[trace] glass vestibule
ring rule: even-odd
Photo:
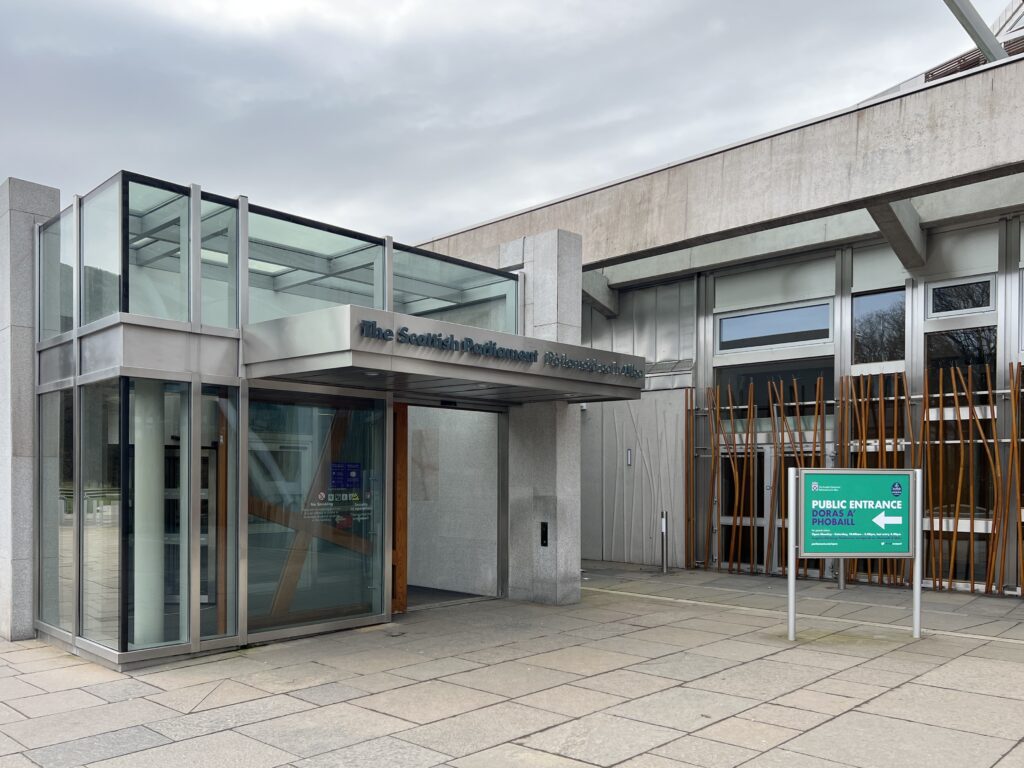
[[[252,391],[249,406],[248,625],[249,633],[383,613],[385,402],[380,400],[317,397],[309,394]]]
[[[40,433],[43,447],[40,469],[40,565],[39,618],[44,624],[70,632],[75,628],[73,554],[75,547],[74,464],[71,435],[77,425],[81,497],[77,513],[80,523],[79,636],[111,651],[122,652],[185,644],[196,638],[230,637],[237,633],[238,507],[238,388],[206,385],[196,394],[189,383],[134,377],[105,380],[80,386],[77,419],[73,417],[72,389],[40,395]],[[193,579],[192,554],[197,543],[199,579]]]

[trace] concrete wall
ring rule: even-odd
[[[35,304],[34,225],[45,221],[59,212],[59,190],[15,179],[9,178],[0,184],[0,636],[10,640],[34,637],[33,617],[34,572],[33,527],[35,490],[33,465],[35,396],[34,389]]]
[[[496,596],[499,588],[497,568],[498,472],[498,415],[490,413],[409,407],[408,584],[481,595]]]
[[[1024,60],[972,71],[951,81],[774,134],[554,202],[428,242],[423,246],[459,258],[496,266],[500,260],[500,243],[560,227],[580,233],[585,244],[585,264],[649,249],[687,245],[863,208],[872,199],[903,199],[1022,170],[1024,163],[1024,133],[1018,129],[1024,119]]]

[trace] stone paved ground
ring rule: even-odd
[[[641,570],[589,567],[582,604],[560,608],[502,601],[473,602],[415,612],[385,626],[254,648],[120,674],[83,661],[36,641],[0,645],[0,768],[95,766],[118,768],[299,766],[303,768],[456,766],[460,768],[623,766],[630,768],[707,768],[974,767],[1024,768],[1024,601],[925,591],[925,638],[914,643],[907,632],[909,592],[859,586],[839,594],[831,584],[801,582],[798,643],[786,641],[784,580],[700,572],[654,573]]]

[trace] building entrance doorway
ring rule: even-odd
[[[504,594],[503,551],[507,545],[502,523],[504,473],[502,466],[505,449],[504,414],[394,404],[395,453],[394,476],[393,591],[392,612],[398,613],[426,606],[479,597],[498,597]]]

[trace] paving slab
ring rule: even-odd
[[[799,708],[767,703],[742,712],[737,717],[780,726],[791,729],[801,731],[809,730],[830,719],[830,715]]]
[[[1014,745],[1014,741],[967,733],[947,728],[899,720],[861,712],[848,712],[788,742],[786,749],[827,760],[841,755],[843,761],[859,768],[934,768],[938,766],[958,766],[962,768],[989,768]]]
[[[109,704],[0,725],[0,731],[30,749],[42,747],[154,722],[174,716],[177,712],[144,699],[139,699]]]
[[[192,765],[208,768],[274,768],[287,764],[295,756],[235,732],[230,731],[170,744],[90,764],[90,768],[177,768]]]
[[[588,768],[592,765],[560,756],[535,750],[516,744],[504,744],[449,762],[455,768]]]
[[[619,705],[607,710],[607,714],[671,728],[685,732],[694,731],[757,705],[757,700],[691,688],[676,687]]]
[[[309,757],[334,750],[374,738],[388,735],[412,727],[410,722],[342,702],[241,727],[238,732],[262,742],[302,757]]]
[[[547,730],[523,740],[525,746],[598,766],[611,766],[674,740],[682,735],[679,731],[660,726],[618,717],[604,713],[596,713]]]
[[[557,714],[511,702],[510,701],[397,733],[395,737],[438,751],[460,757],[484,750],[564,723],[568,718]]]
[[[626,702],[626,698],[595,690],[569,685],[562,685],[518,698],[516,702],[570,717],[580,717]]]
[[[538,691],[572,682],[580,678],[578,674],[555,670],[533,663],[535,656],[526,659],[496,664],[470,671],[445,677],[443,681],[509,698],[523,696]]]
[[[425,724],[501,702],[504,697],[442,681],[430,680],[399,689],[378,693],[358,699],[356,703],[361,707],[419,724]]]
[[[682,682],[688,682],[737,666],[738,662],[695,653],[691,651],[686,651],[663,657],[629,667],[627,670],[671,679]]]
[[[7,704],[28,718],[33,718],[101,705],[108,703],[103,699],[80,689],[73,689],[53,693],[31,696],[26,698],[10,700]]]
[[[747,664],[710,675],[686,684],[689,686],[711,691],[762,700],[770,700],[807,685],[827,676],[830,671],[820,668],[781,663],[763,659],[758,659]]]
[[[386,767],[405,768],[429,768],[445,763],[450,756],[391,737],[381,737],[319,755],[315,757],[298,760],[295,764],[296,768],[382,768]]]
[[[887,693],[864,704],[859,710],[885,716],[900,718],[928,724],[943,723],[949,727],[973,733],[1015,740],[1024,739],[1024,701],[910,683]]]
[[[764,751],[788,741],[802,732],[797,730],[760,721],[746,719],[739,717],[731,717],[697,731],[696,735],[703,738],[745,748],[759,752]]]
[[[136,726],[124,729],[32,750],[25,753],[33,762],[42,768],[70,768],[144,750],[169,743],[169,739],[143,726]]]
[[[680,681],[655,675],[627,670],[615,670],[615,671],[575,681],[575,685],[581,687],[630,698],[637,698],[648,695],[654,692],[677,686]]]
[[[754,750],[710,740],[697,736],[689,735],[654,749],[652,754],[702,768],[733,768],[757,756],[759,752]]]
[[[151,723],[149,728],[175,741],[194,738],[260,721],[272,719],[312,709],[314,705],[286,695],[276,695],[241,703],[166,719]]]
[[[233,677],[236,682],[271,693],[285,693],[295,690],[331,682],[353,676],[355,674],[312,661],[301,663],[264,671]]]
[[[523,664],[533,665],[576,675],[590,676],[629,666],[646,660],[644,656],[633,655],[583,646],[563,649],[528,657],[522,660]]]
[[[1024,700],[1024,666],[1011,662],[974,657],[962,656],[923,674],[915,680],[918,684],[1002,697],[1010,699]]]

